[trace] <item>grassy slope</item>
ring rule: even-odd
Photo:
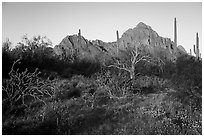
[[[46,105],[39,102],[33,102],[29,108],[23,109],[22,113],[16,111],[5,116],[3,113],[3,134],[202,134],[201,129],[202,131],[201,121],[202,113],[198,110],[193,110],[191,106],[183,103],[177,98],[177,92],[168,80],[157,79],[157,85],[152,88],[144,88],[140,86],[140,91],[134,94],[131,89],[128,89],[127,97],[116,97],[113,92],[112,97],[108,92],[114,89],[107,84],[104,84],[100,79],[86,78],[80,76],[76,76],[71,79],[59,80],[58,79],[55,91],[55,96],[46,100]],[[77,87],[82,92],[79,98],[70,98],[70,93],[73,89],[72,85],[75,81],[78,83]],[[95,92],[92,96],[91,91]],[[149,91],[154,89],[154,92]]]

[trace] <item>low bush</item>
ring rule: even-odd
[[[198,60],[194,57],[186,55],[185,55],[178,58],[176,64],[176,74],[173,79],[176,85],[177,84],[181,84],[185,83],[186,84],[186,88],[198,87],[200,90],[202,87],[202,61],[200,60]]]
[[[174,96],[178,98],[184,105],[188,105],[194,108],[201,109],[202,107],[202,61],[200,60],[198,60],[194,57],[186,55],[183,55],[177,59],[176,66],[176,73],[171,80],[174,85],[175,90],[179,92],[174,92]]]
[[[163,80],[165,79],[155,76],[139,76],[134,80],[132,82],[132,89],[131,89],[135,95],[137,93],[146,94],[153,93],[157,93],[163,90],[167,87],[168,80]]]
[[[18,60],[14,62],[10,72],[9,73],[10,79],[6,81],[2,87],[3,96],[3,100],[2,102],[3,108],[5,108],[5,107],[9,110],[11,110],[18,106],[24,105],[28,105],[31,100],[30,99],[30,98],[44,102],[43,99],[44,98],[48,97],[52,97],[53,93],[54,85],[49,81],[45,81],[39,78],[38,76],[40,73],[37,69],[32,73],[31,73],[26,70],[23,72],[18,72],[18,68],[16,71],[14,68],[17,63],[20,63],[20,60]],[[2,109],[5,111],[6,109]]]

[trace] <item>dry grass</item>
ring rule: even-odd
[[[141,93],[137,94],[132,93],[133,88],[144,88],[138,84],[137,87],[132,86],[131,88],[126,87],[127,85],[118,83],[117,79],[107,74],[102,76],[88,78],[81,76],[75,76],[70,79],[59,80],[55,81],[55,86],[53,92],[52,97],[48,97],[48,99],[44,100],[45,104],[39,107],[33,104],[36,108],[36,112],[28,113],[22,117],[16,117],[5,119],[3,123],[3,134],[41,134],[52,135],[56,134],[61,135],[67,134],[90,135],[95,134],[103,135],[107,134],[124,135],[177,135],[181,134],[184,135],[198,135],[202,134],[202,114],[200,110],[191,109],[193,106],[184,104],[179,100],[176,93],[179,92],[172,87],[169,87],[168,82],[162,79],[146,77],[146,80],[137,81],[141,84],[142,83],[147,86],[154,87],[155,92],[148,91],[146,94]],[[81,97],[74,97],[70,98],[67,93],[71,91],[74,84],[81,92]],[[57,94],[64,92],[62,100],[55,98]],[[91,89],[93,89],[94,93],[90,93]],[[40,102],[37,98],[36,100]]]

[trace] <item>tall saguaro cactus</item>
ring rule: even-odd
[[[174,41],[176,47],[177,45],[177,22],[175,17],[174,19]]]
[[[117,56],[118,54],[119,50],[118,52],[119,46],[119,33],[117,29],[116,33],[117,37]]]
[[[79,36],[81,36],[81,30],[79,29],[78,37]]]
[[[78,35],[79,39],[78,43],[77,52],[79,51],[79,47],[81,46],[81,30],[79,28],[79,32]]]
[[[196,56],[197,59],[201,58],[200,57],[199,43],[198,31],[196,34],[196,45],[194,45],[194,52]]]

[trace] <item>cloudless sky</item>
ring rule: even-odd
[[[8,3],[2,2],[2,38],[3,42],[7,38],[14,43],[13,45],[20,41],[22,36],[27,33],[29,37],[36,35],[46,36],[53,42],[53,46],[59,44],[65,36],[70,35],[77,34],[80,27],[81,33],[86,39],[91,40],[99,39],[106,42],[111,42],[116,40],[116,30],[118,30],[120,37],[127,29],[136,27],[139,22],[143,22],[153,28],[160,36],[174,39],[173,34],[174,17],[177,17],[177,37],[178,45],[182,45],[189,52],[190,47],[192,50],[195,43],[195,36],[197,31],[199,33],[200,41],[200,48],[202,44],[202,2],[192,3],[188,2],[184,3],[172,2],[174,3],[160,3],[156,2],[152,3],[148,2],[142,3],[135,2],[131,3],[120,2],[116,3],[99,3],[101,2],[93,3],[88,2],[84,3],[70,3],[72,2],[62,3],[53,2],[47,3],[36,3],[32,2],[26,3]]]

